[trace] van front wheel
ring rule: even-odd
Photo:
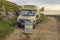
[[[36,27],[36,24],[33,24],[33,29],[37,28]]]

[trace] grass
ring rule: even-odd
[[[40,13],[40,14],[42,21],[46,23],[48,21],[48,17],[42,13]]]
[[[56,18],[60,23],[60,16],[56,16]]]
[[[11,26],[15,25],[17,20],[17,17],[16,17],[12,19],[7,21],[7,23]]]
[[[0,40],[3,38],[4,38],[10,33],[14,31],[12,30],[14,30],[12,26],[10,26],[10,24],[8,22],[0,20]]]
[[[56,15],[58,16],[53,16],[56,20],[56,21],[60,22],[60,15]]]

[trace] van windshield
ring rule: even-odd
[[[35,16],[36,15],[36,11],[32,11],[28,10],[30,11],[23,11],[19,14],[21,15],[26,16]]]

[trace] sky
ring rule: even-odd
[[[48,4],[60,4],[60,0],[7,0],[13,2],[14,2],[20,5],[29,4],[41,5]]]
[[[32,4],[37,5],[41,7],[44,6],[45,7],[45,11],[48,11],[46,10],[51,11],[51,10],[54,11],[60,11],[60,0],[7,0],[13,2],[19,5],[24,5],[28,4],[32,5],[30,4],[34,5]]]

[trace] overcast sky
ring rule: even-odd
[[[59,10],[60,6],[60,0],[7,0],[13,2],[19,5],[32,4],[32,5],[35,4],[33,5],[43,6],[47,8],[50,8],[51,10],[51,7],[55,9],[56,8],[57,9],[58,8]]]
[[[21,5],[32,4],[32,5],[35,4],[33,5],[44,6],[45,8],[45,10],[53,10],[60,11],[60,0],[7,0],[13,2],[19,5]]]
[[[34,4],[39,5],[50,4],[60,4],[60,0],[7,0],[13,2],[14,2],[20,5],[29,4]]]

